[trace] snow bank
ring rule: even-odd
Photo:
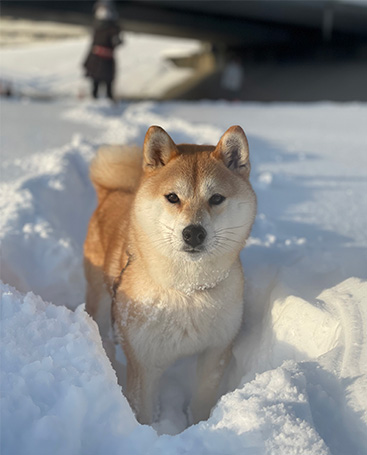
[[[2,279],[24,292],[31,290],[56,304],[63,304],[73,309],[84,300],[84,292],[82,258],[82,246],[88,220],[94,208],[95,196],[89,180],[87,163],[93,154],[95,146],[86,142],[81,142],[77,136],[72,143],[52,153],[35,155],[30,158],[23,159],[19,166],[27,170],[27,177],[2,184],[0,193],[2,250],[1,255],[1,271]]]
[[[312,418],[313,426],[333,453],[363,453],[367,448],[366,428],[367,424],[367,400],[364,390],[367,385],[367,342],[365,328],[367,313],[366,301],[367,291],[367,281],[356,278],[350,278],[306,300],[296,281],[289,288],[284,284],[297,276],[306,282],[311,290],[316,291],[312,283],[308,281],[307,272],[302,277],[302,264],[312,268],[313,263],[306,258],[296,271],[294,265],[283,270],[266,294],[260,293],[264,300],[257,300],[257,312],[262,311],[262,318],[248,307],[248,320],[234,349],[237,373],[233,373],[232,379],[234,388],[242,376],[241,383],[250,381],[261,372],[273,373],[271,368],[284,367],[285,359],[292,359],[302,373],[305,387],[304,391]]]
[[[2,393],[1,406],[1,416],[3,424],[1,443],[3,454],[75,454],[84,453],[93,454],[110,453],[110,444],[122,435],[130,434],[138,424],[133,415],[117,384],[115,374],[105,355],[96,325],[80,306],[74,313],[64,307],[46,303],[32,293],[24,296],[9,286],[2,284],[2,338],[1,357],[2,361],[1,382]]]
[[[104,352],[96,325],[84,311],[82,305],[74,313],[64,307],[46,303],[32,293],[23,296],[11,287],[2,284],[2,400],[1,405],[3,422],[7,425],[1,442],[4,453],[26,454],[79,454],[128,453],[134,454],[143,453],[161,454],[187,453],[210,454],[237,454],[248,448],[253,454],[272,453],[311,453],[324,454],[328,453],[325,446],[312,425],[312,417],[307,400],[306,383],[304,375],[294,362],[287,362],[283,367],[259,376],[255,380],[223,398],[209,421],[190,428],[177,437],[157,437],[152,429],[138,425],[126,400],[118,387],[115,375]]]
[[[367,269],[365,208],[367,179],[362,127],[366,106],[269,106],[217,103],[128,104],[112,107],[103,102],[95,104],[84,103],[65,110],[64,115],[77,126],[84,123],[103,132],[96,141],[76,137],[70,144],[43,155],[33,155],[19,163],[26,175],[2,185],[1,207],[2,279],[18,289],[3,286],[2,309],[2,448],[4,454],[39,453],[102,454],[259,454],[362,454],[367,452],[367,355],[366,348],[367,304]],[[79,305],[83,303],[82,244],[95,198],[88,176],[88,164],[100,142],[133,142],[141,144],[148,125],[160,124],[179,142],[215,143],[231,122],[243,124],[249,137],[253,165],[252,178],[259,201],[259,213],[248,245],[241,255],[247,280],[244,325],[234,349],[234,358],[222,396],[208,421],[186,428],[191,377],[177,364],[164,379],[161,397],[161,418],[152,428],[137,424],[102,348],[95,325]],[[349,132],[339,131],[348,119],[350,123]],[[24,296],[17,291],[38,293]]]
[[[323,437],[342,453],[358,453],[358,432],[354,426],[355,422],[344,420],[339,387],[335,378],[314,362],[299,363],[285,361],[281,367],[256,375],[255,379],[222,398],[209,421],[192,427],[175,437],[157,436],[151,428],[140,426],[136,421],[128,404],[117,385],[116,377],[103,350],[97,327],[81,306],[74,312],[63,307],[44,302],[32,293],[22,295],[10,286],[2,285],[2,397],[1,405],[3,422],[7,424],[1,441],[3,453],[21,454],[46,453],[64,454],[141,453],[157,454],[195,453],[199,454],[278,453],[329,454],[329,450],[315,428],[315,422],[322,429]],[[350,282],[342,286],[344,297],[354,284]],[[360,296],[367,291],[360,286]],[[336,390],[330,396],[330,386]],[[323,419],[333,416],[331,422]],[[356,452],[347,452],[351,447]],[[361,432],[359,442],[364,439]],[[340,294],[337,289],[332,294]]]

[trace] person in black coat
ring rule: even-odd
[[[92,96],[97,99],[101,84],[105,84],[108,98],[113,99],[113,88],[112,86],[115,75],[115,64],[114,51],[115,47],[122,43],[120,36],[121,29],[118,24],[118,16],[111,3],[106,1],[97,3],[95,9],[95,21],[93,31],[93,38],[91,48],[83,65],[85,69],[86,76],[92,79]]]

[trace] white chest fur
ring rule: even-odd
[[[243,286],[242,269],[234,268],[225,279],[211,288],[186,293],[176,290],[167,290],[157,289],[153,292],[147,293],[143,291],[138,295],[117,304],[120,324],[115,327],[119,334],[131,344],[136,355],[144,362],[152,361],[163,368],[180,357],[204,351],[207,347],[226,346],[231,342],[237,333],[242,320],[243,302]]]

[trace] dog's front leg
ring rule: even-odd
[[[224,348],[212,348],[208,349],[198,356],[197,375],[197,379],[196,390],[194,394],[191,407],[193,416],[194,423],[198,423],[199,421],[208,419],[211,409],[216,404],[218,390],[222,377],[231,357],[231,351],[232,345]]]
[[[163,370],[154,366],[135,362],[128,362],[127,369],[127,396],[130,403],[136,414],[137,420],[142,424],[153,424],[154,410],[157,397],[157,392],[160,378],[162,374]]]

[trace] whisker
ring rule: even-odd
[[[171,244],[172,246],[173,242],[172,239],[170,237],[164,238],[164,237],[159,239],[153,240],[151,240],[151,242],[153,245],[160,244]]]
[[[172,232],[174,231],[174,228],[172,228],[161,221],[158,222],[164,227]]]
[[[216,238],[223,243],[227,242],[226,241],[235,243],[239,244],[243,243],[241,242],[233,239],[229,239],[224,237],[223,237],[220,236]]]
[[[248,205],[253,203],[251,202],[247,202],[243,201],[245,202],[238,202],[237,205]]]
[[[225,231],[221,230],[223,231],[218,231],[214,234],[216,235],[217,234],[222,235],[226,234],[224,235],[237,235],[239,234],[229,231],[227,231],[223,230]]]
[[[243,225],[235,226],[231,226],[218,230],[218,232],[224,230],[236,229],[243,228],[243,227],[248,225],[250,223],[244,223]]]

